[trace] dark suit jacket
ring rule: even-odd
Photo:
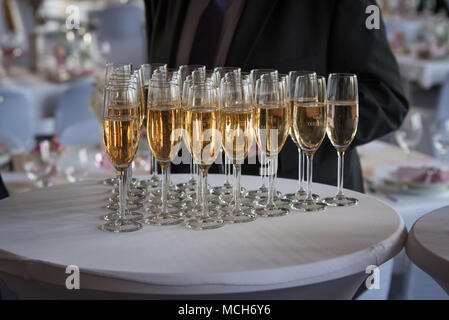
[[[0,200],[9,196],[9,195],[3,182],[2,179],[1,174],[0,177]]]
[[[373,0],[247,0],[228,53],[226,65],[233,66],[241,66],[245,72],[255,68],[277,68],[282,74],[292,70],[314,70],[322,76],[334,72],[348,72],[357,74],[359,80],[360,118],[356,138],[346,153],[344,184],[346,188],[363,191],[363,184],[359,159],[355,147],[378,138],[398,128],[408,111],[408,102],[404,96],[397,64],[386,40],[385,26],[382,21],[380,30],[368,30],[365,23],[368,16],[365,12],[367,6],[377,3]],[[176,64],[177,49],[189,0],[146,0],[147,31],[150,62],[165,62],[172,66]],[[327,137],[316,154],[314,165],[314,181],[335,185],[337,180],[337,154]],[[289,138],[279,157],[279,177],[296,178],[298,173],[297,148]]]

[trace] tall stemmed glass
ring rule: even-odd
[[[305,200],[300,199],[292,202],[291,207],[296,210],[311,212],[325,210],[326,204],[316,202],[312,195],[313,156],[320,146],[325,137],[327,125],[327,105],[325,99],[319,99],[318,96],[325,98],[325,85],[322,80],[318,86],[317,78],[315,74],[297,76],[296,80],[293,115],[293,128],[302,151],[306,154],[307,160],[307,196]]]
[[[155,63],[151,64],[142,64],[139,70],[139,74],[141,79],[142,89],[141,87],[143,98],[143,103],[145,107],[145,113],[143,121],[144,126],[146,123],[146,108],[148,104],[148,95],[149,83],[154,73],[159,72],[165,72],[167,69],[167,64],[161,63]],[[158,175],[158,171],[157,169],[158,165],[156,159],[152,153],[151,166],[151,176],[149,180],[145,182],[142,182],[142,185],[146,185],[148,187],[155,187],[160,186],[161,180]]]
[[[149,84],[149,91],[147,113],[147,122],[146,126],[148,143],[151,150],[161,167],[163,177],[162,181],[161,200],[161,208],[151,207],[151,213],[155,215],[144,220],[144,223],[154,225],[174,225],[179,224],[183,221],[177,208],[168,206],[169,172],[169,167],[172,161],[177,154],[182,139],[181,120],[179,111],[181,106],[178,80],[167,81],[164,79],[160,80],[152,79]]]
[[[138,147],[140,134],[139,125],[139,110],[138,91],[136,87],[131,86],[127,87],[109,87],[105,88],[105,101],[103,121],[103,140],[107,156],[119,174],[119,200],[118,216],[115,220],[107,223],[99,227],[101,230],[111,232],[129,232],[141,229],[142,225],[124,216],[127,210],[127,196],[125,188],[128,179],[127,170],[133,160]]]
[[[143,98],[143,93],[141,90],[141,78],[137,70],[130,73],[132,74],[127,74],[127,72],[118,72],[114,73],[110,76],[108,81],[107,86],[126,86],[130,84],[137,88],[138,95],[139,109],[139,125],[141,128],[143,121],[145,107],[142,102]],[[131,173],[132,175],[131,170],[132,166],[130,166],[128,170],[130,170],[130,182],[133,180],[133,184],[136,184],[136,180],[137,179],[132,179]]]
[[[252,145],[254,140],[253,123],[253,103],[252,88],[250,82],[246,80],[234,79],[230,79],[223,82],[221,86],[221,105],[220,112],[221,122],[222,144],[224,150],[231,161],[233,162],[234,170],[233,208],[222,217],[226,222],[235,223],[241,223],[253,221],[256,217],[251,211],[251,207],[246,207],[241,204],[241,166],[244,162]]]
[[[307,192],[305,186],[304,163],[305,165],[305,155],[302,151],[300,145],[296,136],[294,132],[293,126],[291,126],[290,131],[290,137],[297,147],[298,151],[298,190],[294,193],[289,194],[285,195],[285,198],[292,201],[298,201],[303,200],[307,197]],[[292,116],[293,118],[294,100],[295,92],[296,80],[298,76],[313,75],[317,74],[313,71],[291,71],[288,75],[288,98]]]
[[[193,81],[192,76],[193,71],[198,73],[196,74],[201,74],[204,79],[206,72],[206,65],[181,65],[178,69],[179,82],[181,90],[181,94],[184,96],[188,96],[188,90],[189,86],[185,86],[184,83],[189,76],[192,82]],[[197,186],[197,176],[199,175],[199,171],[197,166],[194,162],[193,157],[191,157],[190,162],[190,172],[191,176],[187,183],[191,186]],[[183,104],[183,109],[185,106]]]
[[[187,124],[187,133],[189,136],[190,148],[194,161],[199,165],[201,181],[200,180],[201,190],[200,198],[201,204],[201,209],[196,216],[186,222],[186,227],[199,230],[206,229],[214,229],[223,226],[224,221],[217,217],[213,217],[216,213],[215,209],[208,204],[209,197],[207,177],[208,171],[219,155],[221,146],[220,119],[218,100],[218,90],[214,85],[209,82],[199,84],[194,84],[189,88],[188,109],[186,122]]]
[[[131,64],[121,63],[116,63],[108,62],[106,65],[105,69],[104,80],[105,87],[107,86],[110,81],[110,77],[113,75],[127,75],[127,76],[131,75],[132,70],[132,66]],[[104,180],[104,184],[109,185],[116,185],[118,182],[118,176],[114,178],[108,178]]]
[[[277,158],[288,136],[290,127],[290,109],[280,89],[280,82],[276,79],[273,80],[269,75],[264,75],[256,82],[255,103],[254,128],[257,143],[259,147],[266,156],[270,167],[268,174],[269,176],[269,183],[267,203],[264,207],[256,208],[252,211],[259,216],[268,217],[276,217],[285,215],[289,213],[289,209],[282,206],[277,206],[274,200],[276,179],[277,162]]]
[[[225,181],[222,187],[215,187],[213,191],[216,194],[230,194],[233,190],[233,186],[231,183],[231,161],[225,152],[225,160],[224,167]],[[237,79],[241,79],[241,68],[237,67],[216,67],[213,71],[214,80],[219,87],[221,82],[225,75],[230,74]]]
[[[327,96],[328,104],[328,118],[327,135],[337,151],[338,157],[338,192],[335,197],[323,199],[325,203],[330,206],[352,206],[357,204],[358,200],[354,198],[348,198],[343,193],[344,159],[344,154],[356,135],[358,123],[359,115],[358,86],[357,76],[354,74],[345,74],[337,73],[329,75]]]
[[[263,150],[259,150],[260,162],[260,168],[261,184],[258,190],[249,191],[247,196],[253,199],[257,199],[267,197],[268,193],[268,189],[266,185],[268,167],[268,162],[265,154]],[[252,84],[253,88],[253,93],[255,93],[256,83],[261,76],[265,75],[269,77],[274,80],[278,80],[278,71],[274,69],[254,69],[250,71],[250,80]]]

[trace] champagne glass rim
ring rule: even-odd
[[[330,73],[329,76],[329,78],[333,77],[342,78],[357,78],[357,75],[353,73]]]

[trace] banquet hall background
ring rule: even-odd
[[[50,0],[0,0],[0,171],[10,196],[49,186],[111,176],[114,171],[103,150],[101,138],[101,125],[103,102],[102,84],[106,62],[127,62],[136,66],[147,63],[147,48],[144,5],[140,0],[98,0],[94,1]],[[391,183],[395,178],[404,182],[448,184],[449,177],[449,1],[391,0],[378,0],[384,20],[382,25],[398,63],[405,90],[411,106],[410,111],[402,127],[394,133],[358,148],[362,165],[366,193],[386,202],[402,216],[408,229],[423,215],[435,209],[449,205],[449,188],[407,188],[402,184]],[[448,299],[447,295],[431,277],[410,262],[403,251],[399,256],[382,266],[382,290],[365,291],[357,299]],[[136,175],[147,175],[151,166],[148,147],[143,142],[133,164]],[[33,156],[43,141],[49,141],[55,161],[51,169],[43,168]]]

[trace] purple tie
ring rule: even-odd
[[[208,5],[201,16],[196,32],[190,55],[189,64],[198,65],[205,65],[209,69],[213,67],[214,61],[216,56],[225,14],[227,8],[228,0],[210,0]]]

